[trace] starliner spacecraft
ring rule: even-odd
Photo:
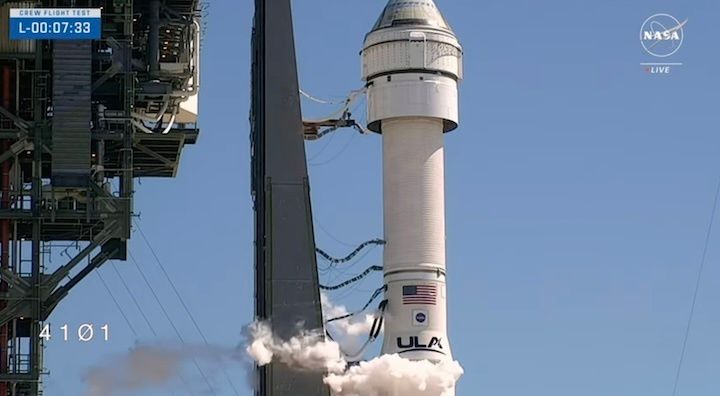
[[[396,354],[409,359],[438,361],[452,358],[447,332],[447,316],[444,175],[444,153],[443,134],[458,128],[458,84],[462,77],[462,49],[453,31],[432,0],[390,0],[376,24],[366,36],[362,52],[362,75],[367,85],[368,129],[383,136],[384,235],[387,243],[384,252],[384,275],[388,305],[385,315],[385,332],[382,354]]]

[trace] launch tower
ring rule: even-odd
[[[94,270],[108,260],[125,260],[133,212],[134,179],[138,177],[175,177],[184,146],[195,143],[198,135],[196,95],[199,89],[200,13],[198,0],[84,0],[0,1],[0,272],[0,396],[36,396],[42,394],[43,340],[39,334],[52,311],[70,291]],[[34,41],[10,41],[7,27],[9,11],[14,8],[64,8],[69,7],[102,8],[102,40]]]

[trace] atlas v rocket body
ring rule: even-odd
[[[362,75],[367,84],[368,130],[382,134],[383,143],[384,234],[387,242],[384,252],[384,275],[388,303],[385,318],[386,324],[382,354],[398,354],[408,359],[439,361],[452,358],[447,332],[445,223],[443,134],[458,127],[458,83],[462,77],[462,49],[454,33],[432,0],[390,0],[376,24],[366,37],[362,53]]]

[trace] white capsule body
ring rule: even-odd
[[[367,35],[362,53],[363,77],[367,84],[368,106],[368,128],[383,135],[384,237],[387,243],[384,249],[384,271],[387,303],[382,354],[397,354],[408,359],[439,361],[452,359],[447,330],[444,169],[443,135],[458,126],[458,83],[462,76],[462,50],[454,34],[431,0],[404,1],[390,0],[374,29]]]

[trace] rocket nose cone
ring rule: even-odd
[[[381,29],[396,26],[408,25],[417,26],[423,26],[442,29],[448,31],[452,30],[433,0],[390,0],[384,9],[380,17],[371,31],[375,31]]]

